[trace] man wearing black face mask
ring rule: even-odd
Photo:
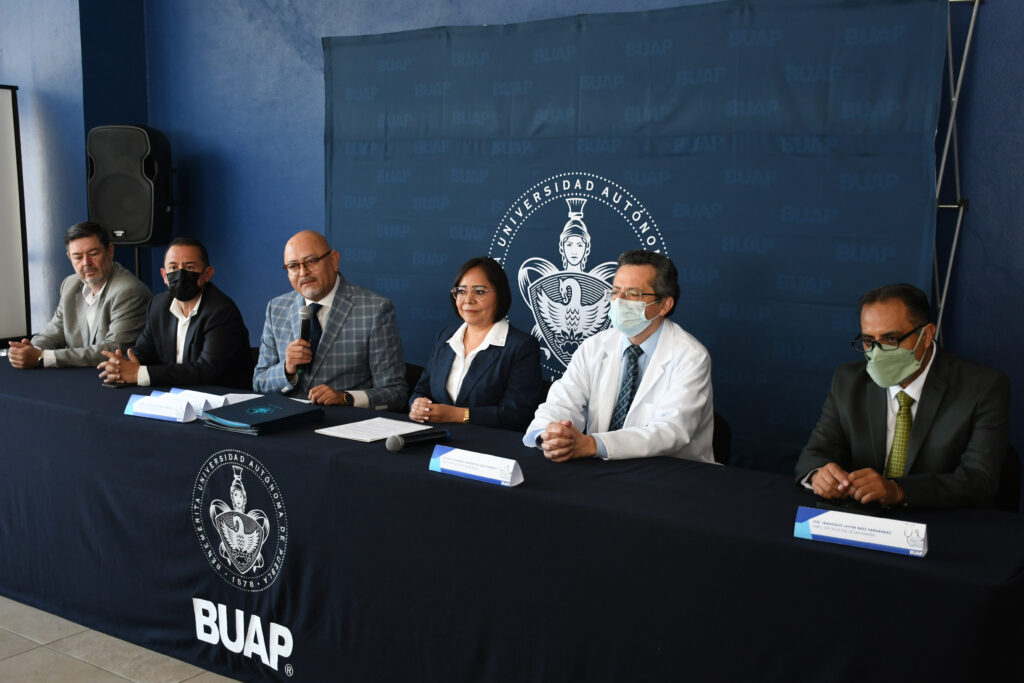
[[[250,389],[252,370],[248,333],[237,305],[210,281],[214,273],[205,248],[198,240],[182,237],[172,241],[167,250],[161,274],[169,290],[154,297],[149,307],[146,324],[135,345],[127,354],[104,352],[107,359],[98,366],[104,383],[168,386],[207,384]]]

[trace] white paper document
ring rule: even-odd
[[[197,417],[202,417],[203,413],[207,410],[218,408],[228,404],[225,396],[191,390],[176,388],[172,388],[169,393],[185,399],[192,405]]]
[[[382,440],[392,435],[401,435],[418,431],[429,429],[429,425],[424,425],[400,420],[378,417],[357,422],[334,426],[315,430],[318,434],[364,442],[372,442]]]
[[[225,400],[224,405],[232,405],[256,398],[260,398],[264,394],[252,393],[230,393],[223,396]]]

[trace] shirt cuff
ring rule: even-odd
[[[139,386],[150,386],[151,382],[147,367],[148,366],[140,366],[138,370],[136,384]]]
[[[603,459],[607,459],[608,456],[607,449],[600,437],[597,435],[590,435],[594,438],[596,445],[596,450],[595,457]]]
[[[43,366],[49,368],[56,367],[57,363],[54,351],[49,349],[47,349],[42,351],[42,356]]]
[[[813,486],[811,484],[811,480],[815,473],[821,468],[815,468],[808,472],[805,476],[800,482],[801,486],[806,489],[813,490]]]
[[[353,406],[360,408],[372,408],[367,393],[364,391],[358,390],[354,390],[349,392],[352,396],[353,400]]]
[[[522,442],[525,446],[539,448],[538,438],[544,431],[544,429],[536,429],[527,432],[524,436]]]

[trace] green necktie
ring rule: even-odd
[[[896,397],[899,407],[897,414],[893,441],[889,456],[885,474],[887,478],[902,477],[905,473],[907,451],[912,424],[911,406],[914,402],[914,399],[901,390]]]

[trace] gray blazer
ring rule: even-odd
[[[95,330],[91,337],[88,332],[87,305],[82,293],[83,283],[77,274],[69,275],[61,285],[59,302],[56,312],[41,332],[30,340],[36,348],[54,350],[58,367],[81,367],[94,366],[104,360],[101,351],[113,351],[119,348],[124,349],[134,344],[145,323],[148,303],[152,295],[149,289],[130,272],[115,262],[112,271],[100,299],[95,305],[99,307],[96,313]]]
[[[285,350],[289,343],[300,336],[299,310],[305,303],[303,296],[293,291],[272,299],[268,304],[261,340],[259,359],[253,375],[253,388],[262,393],[294,391],[303,398],[310,388],[324,383],[334,390],[364,390],[371,406],[378,409],[403,410],[408,393],[400,339],[392,301],[349,282],[339,274],[340,284],[329,312],[320,343],[309,374],[300,377],[295,387],[287,379],[284,369]]]

